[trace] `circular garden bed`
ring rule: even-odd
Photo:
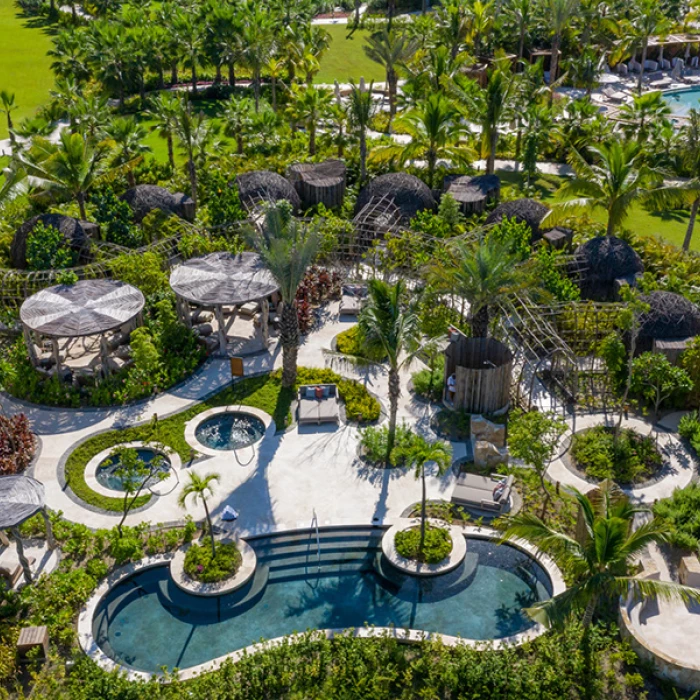
[[[420,524],[407,529],[398,531],[395,536],[395,545],[397,553],[407,559],[427,564],[437,564],[449,556],[453,548],[452,540],[448,529],[426,523],[424,542],[422,552],[420,547],[421,531]]]
[[[386,354],[369,352],[360,329],[358,325],[354,325],[335,336],[330,344],[333,351],[353,358],[357,358],[358,362],[366,361],[381,362],[386,359]]]

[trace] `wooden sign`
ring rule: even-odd
[[[244,377],[244,372],[243,359],[240,357],[230,357],[230,368],[232,377]]]

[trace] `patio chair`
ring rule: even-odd
[[[602,94],[609,100],[613,102],[620,103],[624,103],[628,97],[627,93],[608,87],[601,90]]]
[[[468,473],[461,473],[458,477],[451,498],[452,503],[469,508],[501,514],[507,511],[510,507],[510,498],[514,481],[513,474],[506,477],[494,473],[489,477]]]
[[[660,68],[658,62],[648,59],[644,61],[644,67],[645,71],[656,71]]]
[[[342,286],[342,293],[339,311],[340,315],[348,315],[357,316],[366,300],[368,291],[366,285],[360,284],[348,284]]]
[[[305,385],[300,387],[298,391],[298,424],[319,424],[327,422],[340,423],[340,407],[337,386],[333,384],[323,384],[319,385]]]
[[[667,70],[665,71],[671,70],[671,64],[669,60],[665,59],[661,59],[660,64],[662,70]]]

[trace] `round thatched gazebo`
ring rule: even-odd
[[[276,302],[279,286],[259,255],[247,251],[236,255],[225,252],[217,252],[198,258],[191,259],[180,265],[171,273],[170,284],[177,298],[178,313],[182,321],[202,336],[212,334],[214,329],[201,310],[212,310],[217,324],[218,341],[216,346],[220,354],[227,354],[229,333],[240,318],[245,317],[253,320],[255,331],[255,349],[249,349],[250,342],[244,342],[244,351],[238,350],[239,354],[267,348],[269,334],[270,300]],[[258,328],[261,335],[257,338]]]
[[[287,200],[292,206],[295,213],[301,209],[301,201],[294,186],[284,177],[274,172],[261,170],[243,173],[235,177],[241,203],[249,212],[256,211],[263,203],[275,203],[281,200]]]
[[[25,581],[31,584],[32,578],[29,561],[25,557],[22,539],[18,528],[24,522],[38,513],[42,514],[46,527],[48,547],[53,550],[55,546],[50,520],[46,511],[44,487],[42,483],[30,477],[22,475],[0,476],[0,531],[9,530],[15,539],[18,557],[23,570]]]
[[[189,221],[193,221],[195,214],[195,205],[191,197],[182,193],[172,193],[165,188],[153,185],[141,184],[129,189],[120,198],[128,203],[133,213],[133,218],[136,223],[141,223],[148,214],[155,210],[159,210],[169,215],[175,215]]]
[[[320,203],[329,208],[342,206],[345,193],[347,170],[344,161],[331,159],[320,163],[296,163],[289,166],[287,174],[289,180],[294,186],[304,207],[310,207]]]
[[[653,350],[665,352],[665,348],[657,346],[669,342],[684,343],[691,338],[700,335],[700,308],[681,295],[664,291],[655,291],[647,295],[643,295],[639,298],[650,306],[650,310],[640,316],[636,351],[639,353]]]
[[[79,358],[90,358],[89,368],[74,364],[87,377],[90,372],[93,379],[100,373],[108,373],[113,369],[120,369],[128,363],[128,348],[118,354],[119,348],[128,344],[128,333],[142,322],[142,310],[145,302],[143,294],[136,287],[119,281],[98,279],[79,281],[71,285],[58,285],[42,290],[25,300],[19,312],[30,359],[35,367],[46,370],[52,367],[62,377],[61,365],[65,363],[69,368],[71,362]],[[81,340],[83,352],[72,357],[71,352]],[[44,340],[50,342],[50,350],[45,349]],[[87,338],[93,338],[92,343],[88,345]],[[64,346],[59,345],[61,340],[65,341]],[[112,351],[116,353],[114,357],[109,356]]]
[[[77,254],[80,262],[84,262],[89,254],[89,238],[80,221],[74,218],[58,214],[42,214],[31,218],[23,223],[16,231],[11,244],[10,257],[13,267],[20,269],[27,269],[27,242],[30,235],[38,223],[55,228],[60,232],[66,242]]]
[[[361,190],[356,201],[355,216],[359,216],[365,209],[383,203],[391,205],[397,210],[402,224],[406,225],[422,210],[434,211],[436,207],[436,202],[429,187],[418,178],[408,173],[388,173],[375,178]]]
[[[581,291],[581,297],[586,300],[605,302],[617,300],[619,287],[623,284],[636,286],[636,277],[644,272],[644,266],[639,255],[628,243],[614,236],[598,236],[576,248],[571,265],[571,273],[577,278]]]
[[[485,225],[493,225],[501,223],[505,219],[514,219],[519,222],[527,224],[532,232],[532,243],[541,238],[541,233],[540,226],[549,209],[546,205],[528,198],[522,198],[499,204],[489,215],[486,219]]]
[[[455,199],[460,206],[462,213],[466,216],[483,212],[488,204],[499,199],[501,184],[498,176],[485,174],[473,177],[452,175],[444,177],[443,189]]]

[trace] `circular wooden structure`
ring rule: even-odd
[[[518,222],[525,223],[532,230],[532,243],[538,240],[542,237],[541,225],[544,218],[549,213],[549,207],[537,201],[527,198],[522,198],[499,204],[489,215],[486,219],[485,223],[487,226],[500,224],[505,218],[514,219]]]
[[[450,375],[455,374],[455,393],[452,407],[473,414],[492,414],[504,410],[509,404],[512,373],[513,356],[508,346],[493,338],[469,338],[458,332],[453,332],[450,342],[445,350],[445,385]]]
[[[346,180],[346,174],[347,170],[344,162],[340,160],[327,160],[320,163],[294,163],[288,169],[288,178],[295,188],[300,197],[304,207],[310,207],[320,203],[329,208],[342,206],[345,194]]]
[[[224,317],[224,307],[234,307],[234,320],[237,307],[259,303],[262,307],[261,326],[263,345],[267,344],[268,334],[269,298],[278,292],[279,286],[259,255],[251,252],[240,253],[235,255],[227,252],[219,252],[188,260],[174,270],[170,277],[170,285],[178,300],[178,313],[185,324],[192,327],[191,304],[199,308],[212,309],[216,316],[219,337],[218,350],[225,353],[228,343],[226,334],[227,326]],[[245,308],[241,308],[242,313],[246,313]]]
[[[486,174],[473,177],[451,175],[444,178],[443,186],[446,194],[450,194],[460,206],[461,211],[465,216],[484,212],[488,203],[499,200],[501,185],[499,176]]]

